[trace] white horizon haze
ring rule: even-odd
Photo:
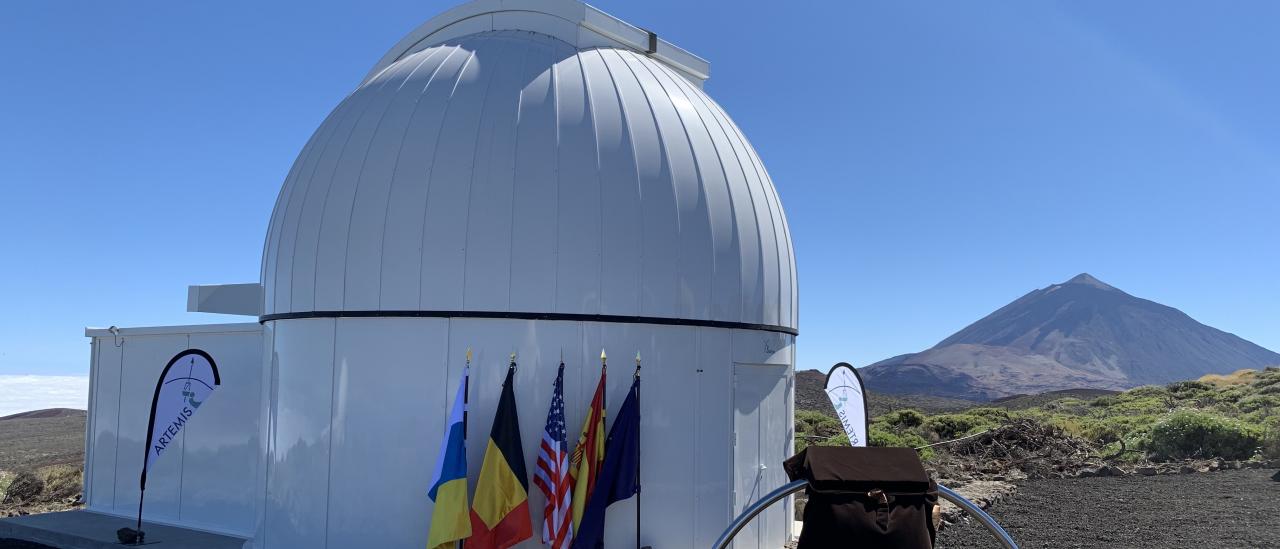
[[[23,412],[52,408],[62,408],[87,409],[89,375],[0,375],[0,417]]]

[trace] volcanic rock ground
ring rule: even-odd
[[[1059,548],[1118,548],[1141,547],[1180,548],[1247,548],[1280,547],[1280,482],[1271,480],[1274,470],[1256,469],[1193,474],[1033,480],[1020,483],[1016,494],[988,509],[1024,549]],[[938,540],[938,549],[999,548],[993,537],[972,520],[944,528]]]
[[[0,539],[0,549],[55,549],[48,546],[30,542],[8,539]]]
[[[1021,483],[1016,494],[988,509],[1024,549],[1063,548],[1114,548],[1147,547],[1200,549],[1280,547],[1280,483],[1270,479],[1275,472],[1266,468],[1208,473],[1091,478],[1034,480]],[[938,549],[999,548],[993,537],[973,521],[943,528],[938,540]],[[0,539],[0,549],[46,549],[41,545]]]

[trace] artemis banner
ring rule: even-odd
[[[117,533],[121,543],[144,544],[144,534],[142,530],[142,516],[147,476],[150,465],[167,452],[187,423],[220,383],[220,378],[215,362],[209,354],[199,349],[188,349],[177,354],[167,363],[161,373],[155,389],[149,420],[147,442],[145,448],[143,467],[140,477],[140,492],[137,525],[137,530],[122,528]]]
[[[842,424],[851,446],[867,446],[868,428],[869,421],[865,391],[860,375],[851,365],[842,362],[834,366],[827,375],[825,390]]]
[[[142,482],[144,488],[146,472],[152,464],[170,448],[186,424],[220,383],[220,377],[213,359],[206,352],[196,349],[189,349],[178,354],[170,360],[162,372],[155,390],[150,416]]]

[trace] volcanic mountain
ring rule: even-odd
[[[1199,323],[1179,310],[1128,294],[1085,273],[1066,281],[1031,292],[957,332],[926,351],[886,359],[859,370],[870,389],[899,394],[920,394],[977,400],[1074,388],[1119,389],[1191,379],[1210,373],[1225,374],[1241,369],[1280,364],[1280,355],[1234,335]]]

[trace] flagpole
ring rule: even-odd
[[[463,425],[464,435],[463,440],[466,440],[468,420],[469,387],[469,367],[472,360],[472,349],[468,348],[466,352],[466,361],[463,374],[464,376],[464,393],[463,397],[464,401],[463,414]]]
[[[636,519],[636,549],[640,549],[641,545],[641,494],[642,490],[640,456],[640,415],[640,384],[641,356],[638,350],[635,361],[636,365],[634,377],[636,388],[637,426],[636,437],[637,446],[636,451]]]
[[[140,492],[137,522],[137,536],[136,543],[140,545],[143,541],[145,535],[142,529],[142,522],[143,504],[145,493],[145,487],[147,474],[146,467],[146,459],[144,459],[144,469],[141,475],[140,484]]]
[[[464,377],[463,412],[462,422],[463,426],[463,446],[465,450],[465,442],[467,437],[469,393],[469,367],[472,360],[472,349],[468,347],[466,353],[466,360],[463,373]],[[456,541],[456,549],[463,549],[464,545],[464,539],[460,539]],[[464,495],[466,490],[464,485]]]

